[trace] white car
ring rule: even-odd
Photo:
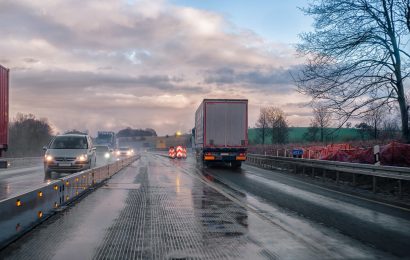
[[[44,159],[44,167],[45,177],[49,178],[52,172],[64,172],[71,173],[93,168],[96,164],[96,152],[91,139],[88,135],[72,134],[67,134],[65,135],[59,135],[53,138],[48,147],[44,147],[45,152]]]
[[[130,157],[134,155],[134,150],[129,147],[121,147],[117,149],[115,153],[117,160],[126,158]]]

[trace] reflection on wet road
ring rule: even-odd
[[[356,259],[393,258],[390,254],[380,251],[342,234],[335,230],[316,223],[275,205],[269,201],[260,200],[253,193],[241,188],[237,185],[230,186],[223,182],[218,182],[219,177],[214,175],[216,171],[226,171],[222,169],[201,169],[192,159],[184,160],[173,160],[157,155],[145,154],[136,162],[116,175],[103,186],[62,212],[54,216],[0,253],[0,258],[19,259],[202,259],[337,259],[345,258]]]

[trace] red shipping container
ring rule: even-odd
[[[9,69],[6,68],[0,65],[0,154],[1,156],[1,152],[7,150],[8,142],[8,132],[9,110]]]

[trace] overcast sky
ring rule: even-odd
[[[178,130],[187,131],[194,126],[194,112],[203,98],[249,98],[249,125],[253,127],[261,106],[273,105],[282,107],[288,115],[289,123],[294,126],[306,126],[310,120],[310,109],[302,107],[310,99],[297,93],[289,72],[297,70],[304,61],[295,55],[294,45],[298,40],[298,33],[311,30],[311,19],[303,15],[297,8],[306,5],[306,1],[296,0],[289,1],[269,0],[252,1],[242,0],[210,0],[206,1],[178,0],[123,0],[119,1],[109,0],[44,0],[40,1],[24,0],[0,0],[0,36],[0,64],[11,68],[11,117],[20,112],[48,118],[57,132],[75,128],[81,130],[88,129],[93,135],[98,130],[117,130],[129,126],[135,128],[154,128],[160,135],[171,134]]]

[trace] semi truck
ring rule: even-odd
[[[116,136],[114,132],[108,131],[99,131],[95,140],[94,141],[96,145],[106,145],[110,147],[108,148],[115,149],[116,147]]]
[[[3,152],[7,151],[8,147],[8,131],[9,109],[9,70],[1,65],[0,66],[0,168],[7,168],[7,161],[1,159]]]
[[[241,163],[246,160],[247,147],[248,143],[248,100],[244,99],[204,99],[198,108],[195,114],[195,127],[193,131],[195,146],[194,144],[197,159],[206,165],[214,163],[226,163],[230,164],[232,168],[237,168],[241,167]]]

